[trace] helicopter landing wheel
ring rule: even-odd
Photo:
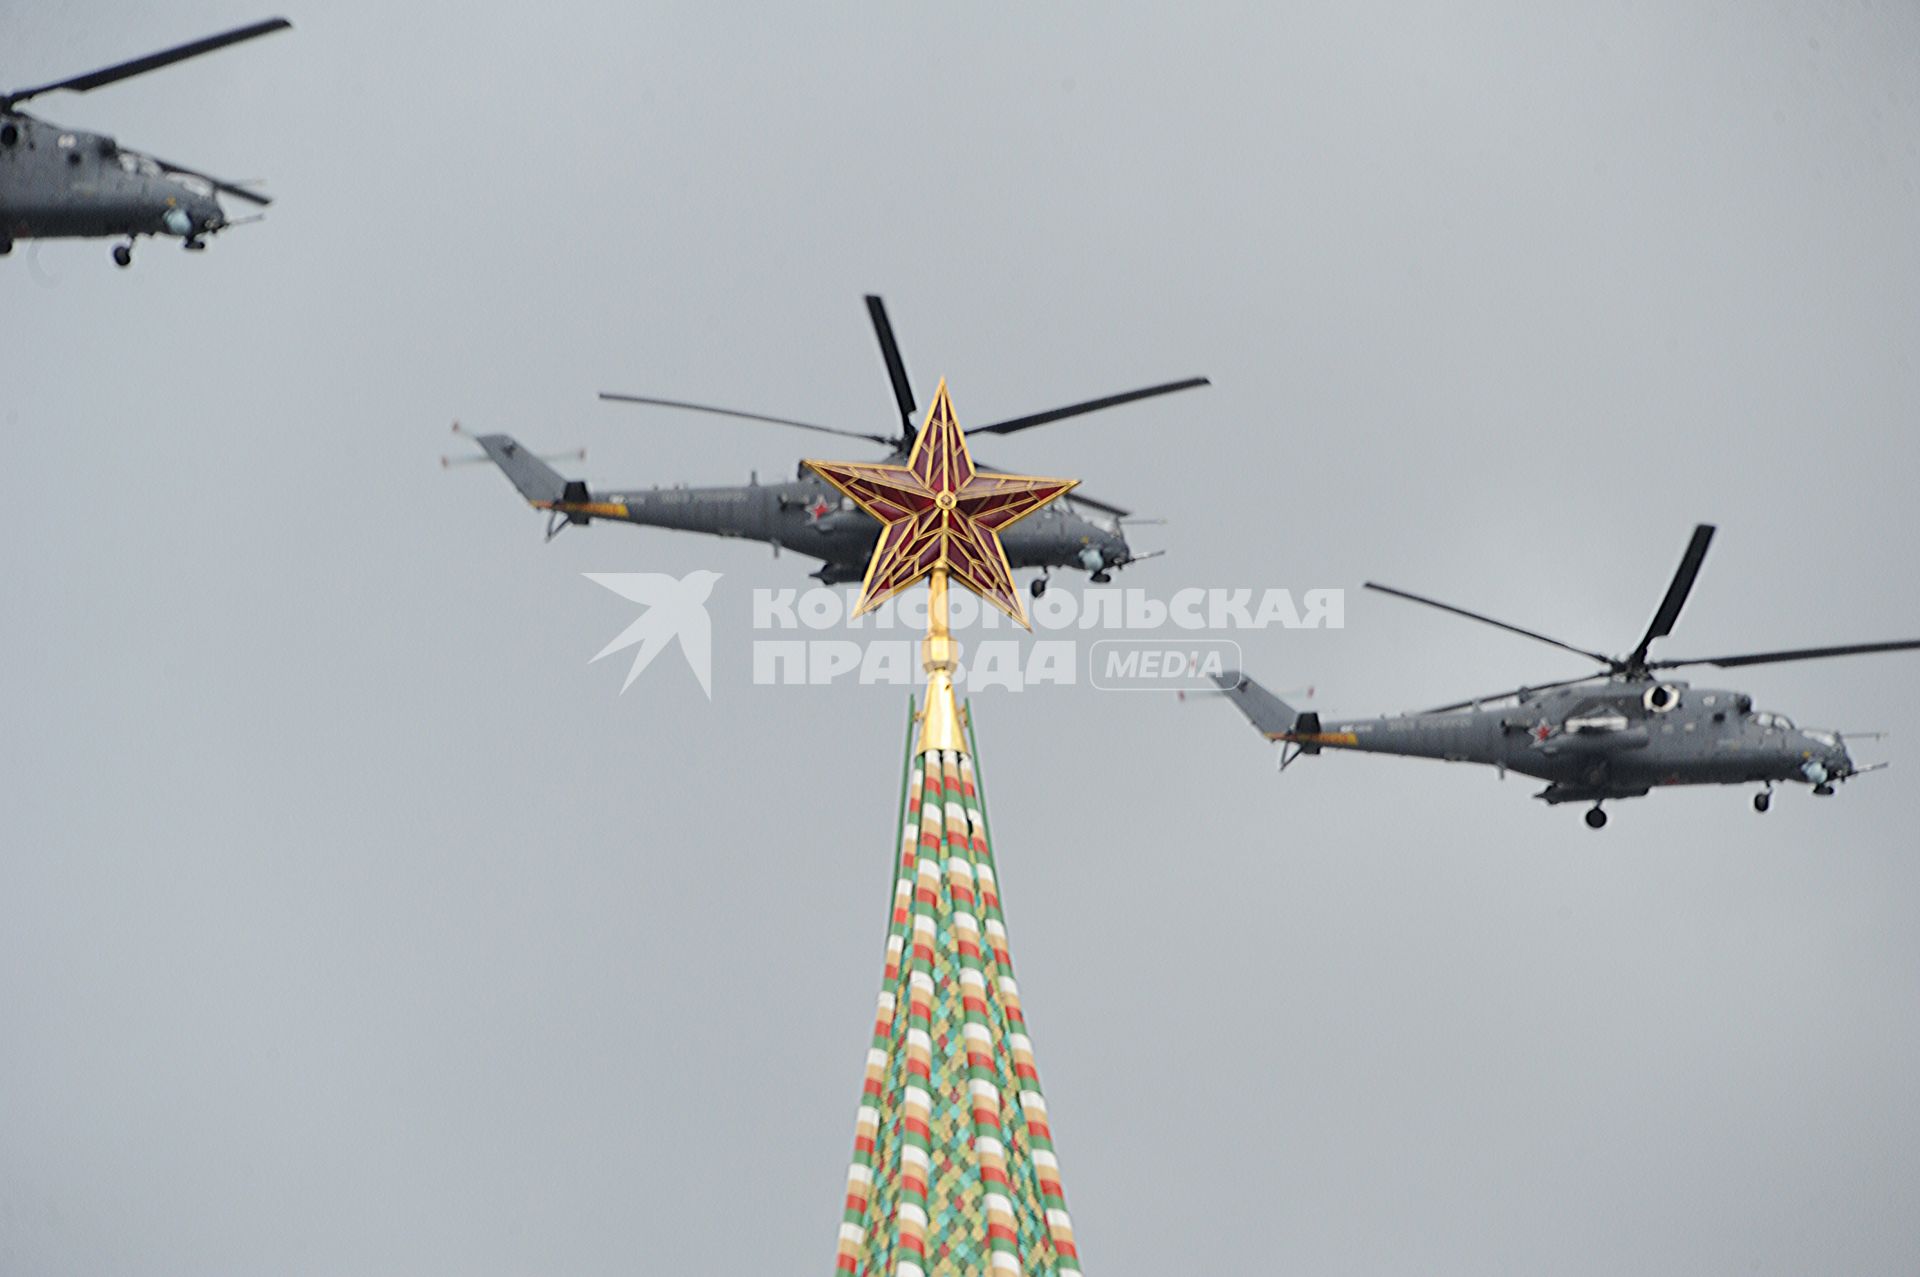
[[[1106,584],[1110,583],[1112,579],[1111,574],[1104,570],[1091,573],[1090,579],[1093,583],[1100,584]]]
[[[1835,793],[1835,789],[1831,783],[1823,783],[1815,786],[1813,792],[1816,796],[1827,797],[1831,796]]]
[[[195,252],[202,251],[207,247],[206,243],[203,239],[197,238],[184,239],[182,245],[183,250]]]
[[[0,237],[0,256],[8,255],[12,251],[13,245],[12,239],[8,237]]]
[[[132,243],[114,245],[112,252],[112,258],[116,265],[122,268],[130,267],[132,260]]]
[[[1589,827],[1597,830],[1602,828],[1608,823],[1608,816],[1600,806],[1596,805],[1585,814],[1585,822]]]
[[[1041,598],[1046,592],[1049,583],[1048,576],[1042,575],[1033,579],[1029,586],[1031,596],[1035,599]]]
[[[1756,812],[1765,813],[1770,809],[1771,791],[1763,791],[1754,795],[1753,800],[1753,806]]]

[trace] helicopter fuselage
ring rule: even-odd
[[[1754,711],[1748,694],[1721,689],[1695,689],[1683,681],[1619,680],[1525,695],[1503,707],[1328,722],[1313,730],[1287,729],[1266,734],[1310,752],[1338,749],[1481,763],[1550,782],[1539,796],[1550,803],[1632,797],[1663,786],[1801,782],[1820,787],[1854,772],[1844,744],[1836,734],[1799,730],[1784,716]]]
[[[880,524],[823,481],[811,476],[786,482],[717,487],[675,487],[595,491],[586,511],[591,517],[726,537],[758,540],[824,561],[816,575],[827,584],[861,580],[878,536]],[[1098,573],[1130,561],[1130,549],[1116,522],[1090,517],[1075,508],[1052,505],[1004,529],[1001,538],[1011,568],[1075,567]]]
[[[122,148],[109,136],[64,129],[15,110],[0,114],[0,246],[17,239],[165,235],[177,236],[191,245],[228,223],[214,192],[191,178],[169,172],[147,156]]]

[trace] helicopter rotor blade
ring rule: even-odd
[[[1080,489],[1076,488],[1070,493],[1060,498],[1070,504],[1076,503],[1118,518],[1126,518],[1131,516],[1132,512],[1092,497],[1083,495]],[[988,474],[1020,474],[987,464],[975,457],[974,462],[976,472]]]
[[[1067,498],[1069,505],[1076,504],[1085,506],[1118,519],[1130,519],[1133,512],[1094,498],[1082,495],[1076,489]]]
[[[1695,528],[1671,582],[1645,634],[1625,663],[1629,668],[1642,669],[1647,667],[1646,657],[1652,641],[1669,634],[1692,588],[1715,531],[1714,525],[1700,524]]]
[[[1209,378],[1201,376],[1147,387],[1021,417],[972,428],[965,431],[966,435],[989,434],[1007,434],[1067,418],[1156,396],[1212,384]]]
[[[1709,665],[1724,668],[1852,655],[1916,649],[1920,647],[1920,639],[1787,650],[1718,657],[1652,661],[1646,664],[1647,669],[1663,669],[1694,665]]]
[[[1369,581],[1364,583],[1365,588],[1422,604],[1497,627],[1595,660],[1610,670],[1618,670],[1620,663],[1616,659],[1601,653],[1580,648],[1545,635],[1477,613],[1409,592]]]
[[[916,435],[915,415],[916,408],[907,373],[882,298],[871,294],[865,296],[865,302],[882,351],[883,357],[903,423],[902,439],[910,442]]]
[[[84,92],[292,26],[286,18],[274,18],[186,43],[77,76],[5,95],[0,98],[0,103],[8,107],[43,93],[61,89]]]
[[[156,156],[148,156],[164,171],[171,174],[179,174],[194,178],[206,183],[216,191],[251,203],[261,208],[272,204],[272,199],[249,189],[243,185],[227,181],[188,167],[176,164]]]
[[[893,437],[841,429],[785,418],[684,401],[602,391],[598,397],[605,401],[670,407],[774,424],[779,424],[799,429],[872,441],[888,447],[894,447],[899,441]]]
[[[1450,712],[1525,694],[1570,686],[1606,676],[1606,670],[1591,674],[1542,684],[1529,685],[1493,695],[1477,697],[1419,711],[1418,714],[1434,714]]]

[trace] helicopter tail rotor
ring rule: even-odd
[[[1282,772],[1301,755],[1317,755],[1325,744],[1352,744],[1352,736],[1330,737],[1324,733],[1319,712],[1298,710],[1240,671],[1232,670],[1214,675],[1214,682],[1258,731],[1268,740],[1282,742],[1284,746],[1279,765]]]
[[[486,452],[477,438],[456,420],[451,427],[451,434],[474,442],[483,448],[482,453],[477,455],[457,456],[441,455],[440,460],[441,468],[448,468],[487,464],[493,461],[493,457]],[[585,461],[586,449],[581,447],[561,452],[528,454],[534,459],[542,463],[549,463],[569,461]]]
[[[1276,738],[1294,732],[1306,716],[1250,677],[1237,670],[1228,670],[1213,676],[1214,682],[1258,731],[1270,738]],[[1314,728],[1318,730],[1317,713],[1312,715]]]
[[[559,501],[566,496],[569,481],[512,437],[503,433],[474,436],[474,441],[506,476],[525,499],[532,503]]]
[[[543,457],[529,451],[511,436],[500,434],[470,436],[532,506],[550,513],[545,537],[550,540],[566,527],[587,525],[594,517],[624,518],[628,508],[616,502],[597,501],[584,481],[568,479],[552,468]],[[454,433],[466,434],[455,422]],[[444,464],[453,464],[452,460],[443,458]]]
[[[475,455],[457,456],[441,455],[440,460],[441,468],[449,468],[487,464],[494,460],[484,449],[482,453]],[[544,463],[571,461],[585,461],[586,449],[582,447],[562,452],[554,453],[531,454],[535,460]],[[479,447],[478,438],[455,421],[450,428],[453,435],[475,442]]]

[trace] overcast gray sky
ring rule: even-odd
[[[895,689],[752,689],[740,653],[751,588],[804,583],[805,562],[751,546],[600,526],[542,545],[538,520],[495,474],[439,470],[449,419],[589,452],[587,477],[622,484],[789,474],[806,435],[599,405],[601,387],[680,396],[880,430],[892,409],[859,294],[883,291],[922,397],[945,374],[965,422],[1202,371],[1214,388],[1002,440],[991,456],[1168,518],[1125,585],[1346,586],[1375,576],[1608,650],[1632,645],[1697,520],[1722,527],[1668,654],[1920,636],[1912,425],[1920,408],[1920,14],[1877,4],[1049,6],[296,5],[296,31],[84,96],[47,97],[43,115],[273,190],[272,215],[192,256],[150,240],[122,273],[99,242],[22,244],[0,266],[0,539],[12,549],[0,626],[0,1270],[37,1274],[828,1272],[882,945],[904,697]],[[985,696],[976,705],[1013,942],[1088,1272],[1862,1273],[1920,1270],[1920,859],[1914,855],[1920,659],[1881,657],[1754,669],[1732,684],[1806,724],[1896,732],[1857,751],[1895,764],[1822,802],[1796,787],[1760,818],[1743,790],[1670,792],[1618,806],[1604,834],[1478,768],[1325,756],[1286,773],[1228,708],[1076,688]],[[1331,713],[1388,711],[1580,670],[1571,657],[1358,592],[1344,631],[1249,636],[1248,665]],[[256,2],[0,4],[0,84],[36,83],[265,15]],[[719,570],[713,703],[673,657],[617,696],[624,669],[586,662],[634,613],[581,572]]]

